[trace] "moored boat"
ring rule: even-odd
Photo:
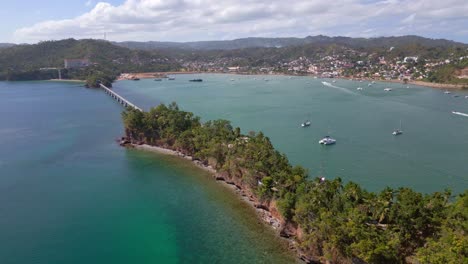
[[[311,125],[311,122],[308,120],[306,121],[301,124],[301,127],[307,127]]]
[[[336,140],[330,137],[330,136],[326,136],[320,140],[319,143],[320,144],[327,145],[331,145],[336,143]]]
[[[400,119],[400,127],[399,129],[395,129],[392,133],[392,135],[397,136],[395,135],[399,135],[403,133],[402,128],[402,123]]]

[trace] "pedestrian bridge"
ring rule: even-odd
[[[102,84],[100,84],[100,87],[108,94],[118,102],[124,106],[127,107],[131,107],[137,110],[142,111],[144,111],[143,110],[123,97],[118,94]]]

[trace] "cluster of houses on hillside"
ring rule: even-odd
[[[417,55],[388,59],[384,56],[374,53],[359,52],[352,50],[348,50],[343,54],[316,56],[312,58],[301,56],[296,59],[285,61],[280,61],[267,65],[259,66],[239,65],[246,60],[240,57],[220,58],[213,61],[198,60],[190,61],[181,61],[182,66],[189,71],[219,72],[254,73],[263,73],[267,74],[284,73],[302,75],[313,75],[330,78],[337,77],[345,77],[360,78],[414,80],[427,78],[428,74],[436,67],[454,62],[454,60],[468,59],[468,56],[458,58],[433,60],[422,59]]]

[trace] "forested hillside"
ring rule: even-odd
[[[164,55],[155,51],[150,52],[144,51],[132,50],[114,45],[107,41],[95,40],[83,40],[68,39],[57,41],[47,41],[32,45],[18,45],[8,48],[0,49],[0,79],[15,80],[28,80],[58,78],[58,71],[54,70],[40,70],[44,68],[64,68],[64,59],[73,59],[82,58],[89,59],[91,66],[83,69],[67,70],[63,70],[62,77],[69,78],[85,79],[93,74],[100,73],[114,77],[121,72],[159,71],[178,70],[179,66],[175,61]]]
[[[308,36],[304,38],[262,38],[254,37],[220,41],[207,41],[185,42],[160,42],[156,41],[140,42],[135,41],[115,42],[115,44],[121,46],[133,49],[149,50],[169,48],[174,48],[190,50],[228,50],[249,48],[258,47],[280,47],[299,46],[309,44],[324,44],[328,45],[332,44],[343,45],[355,48],[375,48],[417,44],[429,47],[447,47],[451,46],[460,47],[468,47],[468,44],[458,43],[453,41],[442,39],[432,39],[416,36],[383,37],[371,38],[332,37],[319,35],[317,36]]]

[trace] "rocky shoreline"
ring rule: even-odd
[[[217,171],[209,165],[206,165],[191,156],[186,155],[178,151],[161,147],[144,144],[136,144],[124,138],[120,140],[120,146],[131,148],[167,155],[176,156],[190,161],[197,167],[209,173],[213,178],[213,179],[234,192],[247,204],[255,209],[257,215],[262,221],[273,229],[280,239],[285,239],[288,244],[288,248],[296,254],[299,260],[305,263],[320,263],[318,260],[306,255],[305,253],[301,251],[295,238],[297,237],[299,231],[297,229],[293,224],[285,222],[278,211],[274,202],[266,204],[259,201],[252,193],[249,189],[239,182],[232,181]]]

